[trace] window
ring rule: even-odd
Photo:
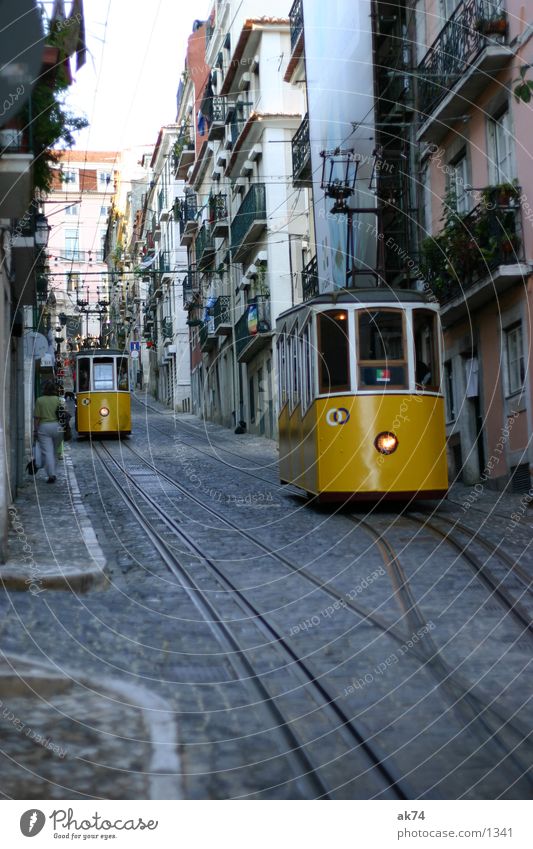
[[[348,312],[341,310],[323,312],[318,315],[318,337],[320,380],[320,392],[325,393],[350,390],[349,348],[348,321]]]
[[[82,392],[89,391],[90,387],[90,362],[89,358],[79,358],[77,361],[77,391]]]
[[[456,417],[453,372],[453,365],[451,360],[447,360],[444,364],[445,395],[446,405],[446,421],[451,422],[455,421]]]
[[[407,388],[407,365],[405,355],[405,339],[403,313],[396,310],[367,310],[358,312],[359,342],[359,388],[364,389],[375,387],[382,389]]]
[[[497,184],[511,182],[515,175],[513,148],[513,136],[509,111],[506,109],[497,117],[489,120],[489,167],[490,183]]]
[[[415,386],[419,390],[439,391],[440,380],[438,355],[436,314],[431,310],[415,309],[413,313],[413,328],[415,347]]]
[[[254,375],[249,380],[249,404],[250,422],[255,424],[256,414],[255,398],[254,379]]]
[[[78,187],[79,183],[79,173],[77,169],[66,169],[62,171],[62,182],[66,185],[67,189]]]
[[[93,361],[93,387],[94,391],[100,391],[113,390],[114,386],[113,363],[113,358],[100,358],[100,359]]]
[[[111,172],[107,171],[98,171],[98,187],[100,191],[106,191],[110,185],[112,176]]]
[[[100,215],[106,217],[108,213],[108,207],[106,206],[101,206],[100,211]]]
[[[294,409],[297,405],[299,401],[299,373],[298,354],[299,342],[296,328],[291,334],[289,341],[290,363],[290,375],[291,397],[291,409]]]
[[[79,259],[79,231],[76,229],[65,229],[65,259],[76,261]]]
[[[305,412],[311,403],[313,391],[312,377],[313,373],[313,352],[311,348],[311,338],[310,336],[311,326],[308,322],[300,337],[301,349],[301,385],[302,411]]]
[[[286,338],[285,333],[283,330],[278,339],[278,391],[280,408],[283,407],[287,400],[285,373],[286,347]]]
[[[67,206],[65,210],[65,215],[70,216],[79,217],[80,211],[80,204],[72,204],[68,206]]]
[[[67,292],[73,292],[78,290],[79,284],[79,274],[75,273],[69,273],[67,277]]]
[[[124,391],[128,391],[129,387],[128,374],[128,362],[126,358],[117,358],[116,362],[117,376],[117,386],[118,390]]]
[[[507,360],[507,387],[509,396],[518,392],[523,388],[525,374],[525,369],[523,351],[523,347],[522,328],[520,323],[505,331],[506,358]]]
[[[470,193],[465,189],[468,185],[468,179],[467,160],[465,151],[450,164],[448,173],[449,179],[449,188],[455,196],[456,204],[456,211],[460,214],[464,214],[470,211]]]

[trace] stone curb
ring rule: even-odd
[[[142,687],[124,682],[113,680],[100,676],[94,681],[85,674],[63,667],[60,672],[56,667],[24,655],[4,654],[0,659],[0,691],[3,697],[16,696],[26,696],[44,700],[77,684],[91,692],[105,694],[117,701],[137,707],[141,710],[151,752],[150,761],[147,765],[148,779],[150,789],[149,798],[155,800],[167,799],[180,800],[184,799],[182,768],[179,753],[175,713],[165,700]]]
[[[36,596],[47,589],[56,590],[68,590],[84,592],[106,583],[107,579],[105,574],[106,560],[83,502],[75,474],[69,445],[63,448],[65,453],[64,459],[67,476],[67,489],[73,514],[76,516],[76,524],[88,554],[87,564],[61,565],[56,562],[48,563],[38,563],[34,561],[31,565],[23,564],[14,560],[9,560],[0,566],[0,582],[7,590],[22,591],[29,591]]]

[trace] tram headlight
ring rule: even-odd
[[[387,455],[394,453],[398,446],[398,440],[395,434],[391,432],[380,432],[377,436],[374,442],[374,445],[377,451],[382,454]]]
[[[107,417],[109,414],[109,409],[106,407],[101,407],[99,411],[99,414],[103,417]]]

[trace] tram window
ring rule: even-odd
[[[280,408],[286,403],[287,397],[286,374],[286,337],[284,331],[280,335],[278,342],[278,372],[279,390]]]
[[[89,358],[80,358],[77,365],[78,373],[78,382],[77,391],[82,392],[90,391],[90,363]]]
[[[291,407],[293,408],[297,406],[299,399],[299,384],[298,361],[298,338],[295,332],[290,336],[290,359],[291,381]]]
[[[433,311],[418,309],[413,311],[413,327],[415,351],[415,382],[418,389],[433,391],[439,391],[440,379],[437,351],[437,317]]]
[[[128,374],[128,363],[126,359],[122,358],[116,360],[117,374],[117,384],[118,390],[126,391],[129,389]]]
[[[405,357],[405,347],[403,313],[397,310],[359,311],[359,388],[378,387],[382,389],[407,388],[407,365]]]
[[[318,320],[319,354],[320,384],[320,392],[325,393],[333,391],[350,390],[349,351],[348,324],[348,315],[346,311],[339,310],[319,313]]]
[[[101,358],[93,362],[93,387],[94,391],[99,391],[114,390],[113,358]]]

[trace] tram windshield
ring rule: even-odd
[[[437,337],[437,318],[435,312],[428,310],[418,309],[413,311],[413,326],[415,353],[415,381],[417,389],[432,391],[439,391],[440,383]]]
[[[321,312],[318,318],[320,393],[335,392],[349,390],[350,386],[348,312],[341,310]]]
[[[128,373],[128,361],[124,358],[117,358],[116,362],[117,374],[117,386],[118,390],[125,391],[129,390]]]
[[[114,390],[113,358],[100,358],[93,361],[93,390],[96,391]]]
[[[77,362],[78,377],[77,384],[77,391],[84,392],[89,391],[90,387],[90,359],[85,357],[83,358],[79,358]]]
[[[403,313],[398,310],[369,310],[358,312],[359,366],[359,388],[379,387],[383,389],[407,388],[408,374],[406,356],[405,334]]]

